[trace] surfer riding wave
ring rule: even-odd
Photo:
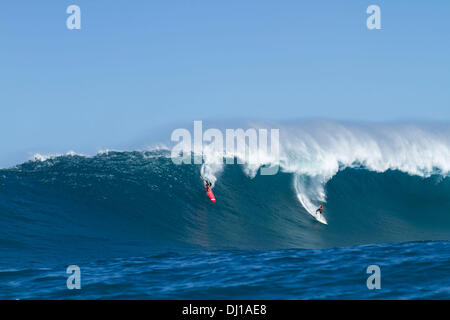
[[[211,188],[212,188],[212,183],[207,179],[200,176],[200,178],[204,181],[206,192],[208,196],[212,202],[216,202],[216,200]]]
[[[316,215],[317,213],[322,214],[323,212],[323,205],[320,205],[318,209],[316,211]]]
[[[210,189],[212,187],[212,183],[207,179],[202,177],[201,175],[200,177],[204,182],[205,183],[205,187],[206,189]]]

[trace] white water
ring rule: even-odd
[[[227,154],[227,157],[235,157],[244,162],[243,167],[244,172],[251,178],[255,176],[261,166],[269,164],[279,165],[282,171],[294,173],[293,187],[302,206],[313,216],[319,204],[326,202],[325,184],[342,169],[350,167],[363,167],[371,171],[382,172],[389,170],[397,170],[413,175],[425,177],[435,174],[448,175],[450,171],[450,126],[442,124],[402,124],[398,123],[386,124],[348,124],[326,121],[327,122],[301,123],[286,125],[280,125],[280,154],[278,160],[273,154],[258,152],[247,158],[241,153]],[[204,147],[204,163],[202,167],[202,173],[208,178],[215,182],[222,171],[224,164],[218,159],[219,155]],[[259,125],[260,129],[265,125]],[[273,122],[270,127],[274,127]]]

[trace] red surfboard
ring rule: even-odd
[[[216,201],[215,197],[210,187],[206,187],[206,192],[208,196],[211,200],[211,201],[215,203]]]

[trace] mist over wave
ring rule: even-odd
[[[450,169],[450,129],[448,125],[434,123],[422,124],[395,123],[389,124],[369,124],[341,123],[326,121],[316,121],[309,123],[305,122],[285,124],[252,124],[253,128],[280,128],[280,147],[279,154],[275,155],[270,148],[264,149],[248,154],[239,150],[232,154],[227,153],[226,157],[235,157],[244,162],[243,170],[250,177],[254,177],[257,173],[261,166],[278,165],[283,172],[293,173],[293,184],[298,199],[302,205],[309,213],[313,213],[321,203],[325,203],[327,195],[325,191],[325,184],[339,172],[347,168],[362,168],[378,173],[394,170],[421,177],[428,177],[435,175],[448,176]],[[202,173],[214,182],[223,169],[223,164],[211,144],[203,147],[204,159],[205,163],[202,168]]]

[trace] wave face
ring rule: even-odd
[[[319,145],[317,140],[309,146],[298,143],[299,151],[287,158],[290,149],[282,148],[281,170],[277,175],[267,176],[255,175],[255,167],[251,171],[247,165],[224,165],[218,170],[207,171],[217,179],[213,188],[218,202],[213,205],[207,197],[199,176],[208,169],[208,163],[201,165],[174,165],[168,151],[126,152],[104,152],[92,157],[73,154],[39,159],[8,169],[0,170],[0,248],[6,258],[16,262],[32,253],[43,254],[49,259],[65,255],[101,256],[122,250],[130,254],[135,250],[201,248],[274,249],[297,248],[325,248],[350,245],[427,240],[450,240],[450,181],[448,174],[449,148],[441,136],[430,133],[419,135],[421,149],[411,143],[413,138],[400,139],[398,135],[393,135],[392,141],[372,140],[352,129],[348,129],[326,143]],[[309,213],[305,201],[312,203],[324,201],[328,227],[316,222]],[[353,154],[343,157],[349,151],[342,146],[333,148],[331,142],[342,143],[345,135],[347,148],[356,148]],[[335,156],[331,159],[326,157],[326,151]],[[409,131],[408,137],[419,137]]]

